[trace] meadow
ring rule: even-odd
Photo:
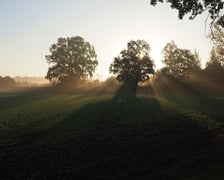
[[[224,167],[224,122],[223,118],[224,96],[220,94],[216,96],[207,94],[185,93],[169,93],[164,96],[143,92],[139,92],[136,97],[109,93],[56,93],[49,88],[41,88],[25,92],[1,93],[0,95],[0,179],[127,179],[224,179],[222,171]]]

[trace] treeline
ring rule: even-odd
[[[204,69],[201,68],[201,61],[197,51],[192,52],[191,50],[180,48],[172,41],[166,44],[162,51],[163,56],[162,60],[164,67],[156,72],[154,61],[150,56],[151,49],[149,43],[143,40],[132,40],[127,43],[127,48],[122,50],[117,57],[115,57],[108,68],[109,72],[114,74],[116,79],[122,84],[125,93],[135,93],[139,84],[146,84],[152,87],[151,89],[164,90],[169,91],[174,85],[177,86],[182,87],[182,89],[198,89],[206,91],[215,90],[223,90],[224,68],[224,30],[219,26],[215,24],[209,37],[214,46],[211,50],[210,57]],[[119,83],[114,83],[114,79],[109,79],[104,83],[98,83],[98,81],[94,81],[90,82],[89,80],[93,75],[98,64],[97,55],[93,45],[86,41],[79,36],[69,38],[59,38],[57,42],[51,45],[50,49],[50,54],[45,56],[49,66],[47,74],[45,78],[49,80],[54,85],[60,89],[66,89],[70,91],[81,89],[88,92],[90,86],[93,90],[99,87],[110,90],[113,86],[117,87]],[[1,78],[0,89],[16,86],[16,81],[9,77]]]
[[[114,74],[117,80],[121,82],[125,86],[124,90],[135,92],[139,83],[143,83],[152,78],[158,80],[153,83],[159,82],[159,79],[167,78],[171,81],[192,84],[196,83],[198,87],[200,83],[203,87],[208,86],[208,90],[211,86],[219,87],[222,83],[224,76],[224,32],[222,27],[218,25],[214,25],[209,37],[213,45],[210,57],[204,69],[201,68],[201,63],[199,55],[197,51],[193,52],[187,49],[180,48],[172,41],[166,44],[162,51],[163,57],[162,61],[165,67],[155,72],[154,60],[150,56],[151,49],[149,43],[143,40],[132,40],[127,43],[127,48],[122,50],[118,56],[114,58],[109,68],[110,73]],[[92,77],[98,64],[97,55],[93,45],[86,41],[79,36],[69,38],[58,38],[57,42],[51,45],[50,49],[50,54],[45,56],[48,64],[50,65],[46,77],[46,79],[50,80],[52,84],[62,87],[73,88],[79,86],[80,82],[87,80]]]
[[[193,53],[188,52],[190,57],[195,57],[193,58],[187,58],[183,54],[182,59],[178,58],[177,53],[174,58],[167,59],[164,67],[156,72],[149,81],[143,83],[143,86],[140,86],[140,89],[150,90],[150,93],[161,95],[169,94],[182,93],[193,93],[198,92],[196,93],[217,94],[223,94],[224,86],[224,67],[222,62],[218,56],[214,56],[214,48],[211,52],[210,58],[203,69],[200,65],[200,61],[197,55]],[[184,61],[185,58],[187,59]]]
[[[224,73],[224,68],[216,69],[213,65],[209,65],[204,69],[200,69],[196,71],[192,71],[187,77],[183,78],[179,78],[167,73],[164,69],[157,71],[155,75],[154,75],[149,83],[147,83],[145,87],[149,87],[151,93],[158,95],[166,95],[178,93],[183,93],[216,94],[223,94],[224,84],[223,85]]]
[[[5,92],[23,90],[29,88],[33,88],[38,87],[47,86],[50,84],[44,78],[34,77],[13,77],[13,78],[9,76],[5,76],[5,77],[0,76],[0,90],[1,92]]]
[[[1,77],[0,75],[0,90],[4,90],[14,88],[16,85],[16,81],[12,78],[8,76],[4,77]]]
[[[176,44],[172,41],[165,46],[163,50],[163,61],[164,67],[155,74],[153,81],[154,89],[157,88],[156,92],[165,92],[188,91],[192,90],[201,92],[214,93],[222,93],[224,86],[223,82],[224,78],[224,32],[222,27],[215,25],[209,37],[213,45],[210,53],[210,57],[204,68],[202,70],[199,56],[197,52],[192,53],[190,50],[178,48]]]

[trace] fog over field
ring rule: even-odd
[[[35,0],[1,0],[0,5],[0,175],[0,180],[22,179],[38,180],[56,179],[77,180],[93,179],[118,180],[224,180],[224,174],[224,20],[224,0],[122,0]]]

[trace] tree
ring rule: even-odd
[[[70,82],[71,81],[75,81],[88,78],[88,77],[92,77],[97,65],[98,65],[97,56],[95,52],[94,48],[90,43],[85,41],[82,37],[76,36],[77,37],[65,38],[58,38],[58,42],[52,45],[51,44],[50,50],[51,54],[50,55],[46,55],[46,59],[48,63],[50,66],[47,73],[46,78],[48,79],[55,84],[62,83]]]
[[[169,42],[164,48],[162,52],[163,54],[163,62],[165,65],[164,71],[168,74],[176,78],[182,79],[188,77],[188,74],[193,71],[201,69],[200,68],[200,63],[199,56],[197,52],[192,53],[191,51],[186,49],[182,49],[178,48],[174,41]]]
[[[198,15],[202,13],[207,10],[208,10],[209,14],[210,14],[210,18],[214,21],[220,16],[220,12],[222,11],[224,2],[223,0],[167,0],[165,1],[171,4],[172,5],[170,5],[172,9],[177,9],[178,11],[178,16],[181,20],[185,15],[190,13],[190,19],[193,19]],[[163,3],[164,1],[165,0],[150,0],[152,6],[153,4],[154,6],[159,2]],[[220,20],[222,21],[222,17]]]
[[[213,69],[214,72],[216,69],[222,68],[222,66],[220,62],[219,57],[216,52],[214,48],[213,48],[210,53],[210,58],[209,60],[206,64],[206,68],[204,69]]]
[[[142,40],[139,40],[135,41],[133,40],[127,43],[127,49],[123,50],[120,52],[120,56],[114,58],[114,60],[109,69],[111,74],[112,73],[113,73],[117,75],[117,80],[123,82],[124,86],[126,86],[131,92],[136,91],[138,82],[142,82],[149,79],[150,78],[150,74],[154,74],[154,65],[153,61],[149,55],[150,50],[150,46],[149,45],[146,41]]]
[[[16,86],[16,81],[12,78],[8,76],[4,77],[1,77],[0,75],[0,89],[3,88],[3,89],[6,88],[12,88]]]
[[[220,65],[224,67],[224,29],[216,24],[212,27],[212,30],[209,36],[209,37],[211,40],[213,44],[213,48],[211,52],[211,56],[214,56],[215,53],[216,61],[218,61]],[[213,57],[212,59],[214,59]],[[211,58],[210,59],[211,61]]]
[[[215,48],[213,48],[210,53],[210,58],[208,62],[206,64],[205,72],[210,76],[215,78],[220,77],[222,77],[218,79],[223,79],[224,75],[224,69],[221,62],[219,58],[220,56],[219,54],[218,56],[215,50]]]

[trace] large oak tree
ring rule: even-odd
[[[149,44],[145,41],[143,40],[139,40],[135,41],[133,40],[129,42],[128,41],[127,47],[128,48],[121,51],[119,56],[114,58],[113,62],[110,66],[110,72],[115,74],[116,76],[117,74],[117,80],[122,81],[124,86],[128,87],[131,92],[135,92],[137,87],[138,82],[142,82],[149,79],[150,78],[150,74],[154,74],[154,64],[152,58],[149,56],[150,48]]]
[[[59,37],[57,43],[52,44],[50,48],[50,55],[46,55],[46,59],[50,67],[49,68],[46,77],[48,79],[55,84],[62,83],[70,82],[72,81],[77,82],[77,80],[85,79],[89,77],[92,77],[97,65],[98,65],[97,56],[94,48],[90,43],[85,41],[82,37],[78,36],[74,37],[60,38]]]

